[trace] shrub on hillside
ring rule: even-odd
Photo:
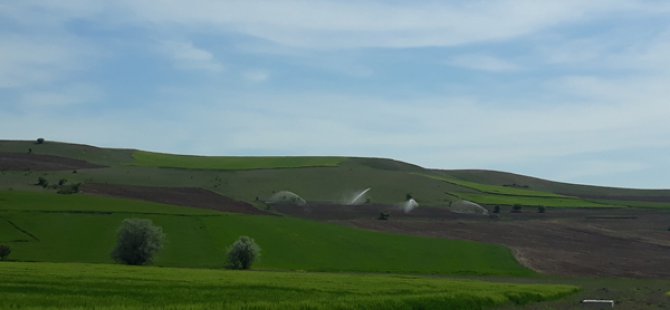
[[[4,261],[11,253],[11,248],[8,246],[4,245],[0,245],[0,261]]]
[[[390,214],[389,213],[381,212],[380,213],[377,219],[380,220],[388,220],[390,216]]]
[[[513,205],[512,210],[513,213],[520,213],[522,208],[522,206],[518,204],[514,204],[516,205]]]
[[[123,220],[118,230],[117,241],[116,247],[112,253],[112,258],[117,262],[130,265],[142,265],[150,263],[155,255],[162,247],[165,237],[161,227],[154,225],[152,221],[147,219],[142,219],[132,218]]]
[[[43,138],[37,138],[36,140],[36,144],[43,144],[45,141],[45,139]]]
[[[38,177],[38,181],[36,185],[41,186],[44,188],[48,187],[49,183],[47,179],[43,177]]]
[[[493,213],[499,213],[500,211],[500,207],[501,206],[497,205],[495,207],[494,205]]]
[[[60,187],[57,192],[59,194],[74,194],[79,192],[80,190],[81,183],[78,183],[74,184],[66,185],[60,186]]]
[[[546,210],[544,206],[539,206],[538,209],[538,213],[545,213]]]
[[[233,269],[249,269],[251,266],[257,259],[260,255],[261,249],[255,242],[254,239],[247,236],[242,236],[229,247],[227,252],[229,267]]]

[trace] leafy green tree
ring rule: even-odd
[[[250,269],[251,265],[257,260],[260,255],[261,249],[255,242],[254,239],[247,236],[240,236],[238,240],[233,243],[228,249],[227,253],[229,266],[233,269]]]
[[[113,259],[117,262],[130,265],[144,265],[150,263],[155,255],[162,247],[165,237],[161,227],[154,225],[152,221],[147,219],[130,218],[123,220],[118,230],[117,241],[116,247],[112,253]]]
[[[11,248],[8,246],[4,245],[0,245],[0,261],[4,261],[8,255],[9,256],[11,253]]]
[[[45,139],[43,138],[39,138],[36,140],[36,144],[43,144],[45,141]]]

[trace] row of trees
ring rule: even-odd
[[[163,246],[166,237],[161,227],[154,225],[152,221],[147,219],[124,219],[118,231],[116,246],[112,253],[112,257],[116,262],[131,265],[144,265],[152,262],[154,256]],[[252,238],[246,236],[242,236],[227,249],[227,262],[230,268],[235,269],[249,269],[260,255],[261,249]]]

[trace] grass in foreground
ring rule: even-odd
[[[445,309],[478,309],[507,304],[520,304],[558,298],[578,291],[576,286],[497,283],[469,280],[459,280],[440,278],[427,278],[412,276],[243,271],[188,269],[79,264],[33,263],[18,263],[6,262],[0,264],[0,308],[63,309],[91,308],[102,309],[218,309],[222,308],[245,309],[351,309],[411,309],[422,308]]]
[[[177,155],[147,152],[141,151],[136,151],[133,155],[135,165],[150,167],[162,167],[192,169],[231,170],[266,169],[287,168],[316,167],[324,167],[337,166],[346,159],[343,157],[305,157],[301,156],[289,157],[266,157],[208,156],[197,156]]]

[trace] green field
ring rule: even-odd
[[[461,193],[454,193],[454,195],[462,199],[472,201],[479,204],[496,205],[513,205],[518,204],[524,206],[540,206],[551,207],[574,208],[582,207],[583,208],[606,207],[623,207],[620,205],[603,204],[569,197],[562,198],[558,197],[554,198],[550,197],[539,197],[517,196],[501,195],[483,194]]]
[[[110,253],[115,241],[115,232],[123,218],[136,217],[148,218],[163,227],[169,241],[154,263],[163,266],[198,267],[224,267],[225,248],[241,235],[250,235],[263,247],[263,256],[256,266],[262,269],[287,270],[393,272],[455,274],[529,275],[533,273],[520,266],[506,248],[481,243],[378,233],[334,225],[276,216],[252,216],[220,213],[134,201],[79,195],[65,196],[54,194],[3,192],[0,196],[0,220],[17,226],[21,229],[1,238],[12,247],[12,259],[26,261],[111,263]],[[0,229],[12,231],[10,226],[3,224]],[[91,211],[84,211],[89,202]]]
[[[148,267],[133,267],[114,265],[92,264],[20,263],[4,262],[0,264],[0,308],[63,309],[93,308],[98,309],[216,309],[224,308],[243,309],[423,309],[431,308],[452,309],[478,309],[507,304],[520,304],[558,298],[578,291],[575,286],[500,283],[466,280],[393,275],[372,275],[287,272],[208,270]]]
[[[473,189],[482,193],[486,193],[498,195],[523,196],[538,197],[551,197],[553,198],[566,197],[548,192],[544,192],[518,188],[484,184],[480,183],[471,182],[443,175],[431,175],[421,174],[421,175],[438,180],[472,189]]]
[[[343,157],[302,157],[298,156],[292,157],[288,156],[284,157],[253,157],[219,156],[193,156],[165,154],[139,151],[135,151],[133,155],[134,160],[133,164],[140,166],[153,167],[161,167],[191,169],[228,170],[269,169],[285,168],[322,167],[337,166],[346,159]]]

